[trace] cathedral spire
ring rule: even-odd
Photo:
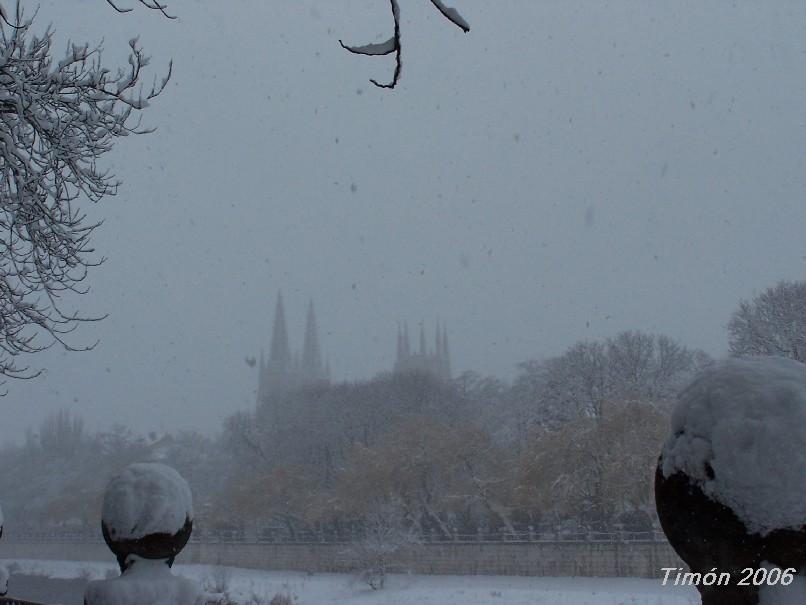
[[[442,334],[440,328],[440,323],[437,319],[435,331],[435,340],[434,361],[437,372],[440,376],[444,376],[445,369],[444,360],[442,354],[443,350],[442,341]]]
[[[266,387],[265,384],[265,360],[264,351],[262,347],[260,351],[258,377],[257,398],[258,405],[262,402],[265,396]]]
[[[400,323],[398,321],[397,328],[397,336],[396,359],[396,364],[401,364],[403,357],[403,340]]]
[[[292,360],[289,343],[283,303],[282,293],[278,292],[273,326],[272,331],[272,337],[269,358],[270,363],[276,367],[285,369],[290,366]]]
[[[428,347],[426,336],[425,321],[419,322],[419,342],[414,350],[410,349],[407,321],[403,321],[402,326],[398,321],[397,330],[397,354],[395,363],[392,371],[396,374],[403,374],[411,372],[427,373],[442,381],[449,381],[451,377],[450,360],[450,355],[448,347],[447,328],[445,322],[438,319],[435,326],[433,348]]]
[[[419,351],[421,356],[425,357],[427,353],[426,348],[426,343],[424,327],[424,322],[421,322],[420,325]]]
[[[322,372],[322,359],[315,312],[313,300],[310,300],[308,307],[302,357],[302,370],[303,374],[312,379],[320,379]]]
[[[450,351],[449,352],[447,329],[446,325],[443,322],[442,331],[442,348],[441,357],[443,366],[444,376],[447,380],[451,378]]]

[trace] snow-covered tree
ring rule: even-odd
[[[71,414],[66,408],[48,415],[40,425],[39,442],[42,450],[55,458],[72,459],[81,449],[85,442],[84,426],[83,419],[78,415]]]
[[[521,373],[514,383],[513,396],[521,407],[528,406],[532,407],[531,424],[555,425],[579,417],[600,418],[608,401],[638,401],[663,404],[671,400],[677,390],[694,371],[711,362],[709,356],[701,351],[688,349],[666,336],[643,333],[638,331],[626,331],[604,341],[584,341],[576,343],[561,355],[541,362],[532,361],[521,364]]]
[[[387,574],[401,571],[400,560],[405,550],[410,549],[420,543],[417,534],[406,520],[404,508],[401,503],[393,500],[375,503],[364,517],[364,535],[347,547],[346,553],[354,562],[362,581],[375,590],[384,588]]]
[[[611,388],[619,398],[637,400],[657,403],[671,400],[694,372],[711,363],[711,357],[702,351],[688,349],[668,336],[651,334],[638,331],[625,331],[607,340],[606,345]]]
[[[802,362],[806,361],[806,282],[793,282],[781,281],[748,301],[741,301],[738,308],[733,314],[728,324],[729,346],[732,355],[739,356],[773,355],[786,357]]]
[[[504,449],[495,445],[486,433],[478,427],[458,423],[448,424],[429,416],[405,418],[389,428],[389,433],[375,445],[368,447],[358,444],[349,452],[336,477],[334,492],[338,510],[348,517],[365,517],[375,504],[391,496],[403,505],[413,525],[420,531],[448,538],[452,536],[451,518],[463,517],[489,521],[495,527],[513,531],[508,503],[511,499],[511,484],[508,480],[509,460]]]
[[[63,55],[56,56],[53,30],[49,28],[38,34],[33,31],[33,18],[25,15],[21,1],[11,7],[9,2],[0,2],[0,250],[0,376],[29,378],[39,373],[18,362],[19,355],[39,352],[57,342],[72,350],[65,337],[83,321],[98,319],[84,316],[71,308],[71,295],[85,293],[88,270],[104,260],[94,254],[90,238],[100,223],[90,219],[82,207],[83,202],[96,202],[116,193],[120,181],[98,164],[119,137],[150,132],[140,124],[140,112],[164,89],[171,72],[144,88],[144,70],[149,61],[135,38],[131,40],[128,66],[112,70],[101,63],[101,46],[73,43]],[[164,13],[165,7],[154,0],[137,0],[140,4]],[[129,10],[107,0],[120,11]]]
[[[591,529],[606,529],[623,513],[635,511],[650,513],[653,507],[651,481],[657,457],[668,422],[666,415],[650,404],[632,402],[610,402],[601,418],[582,417],[567,423],[554,430],[537,432],[525,449],[518,464],[520,495],[524,505],[555,521],[572,520]]]

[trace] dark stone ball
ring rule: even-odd
[[[708,497],[690,476],[678,471],[667,477],[663,475],[661,457],[655,472],[655,498],[659,521],[672,547],[694,572],[705,574],[716,568],[716,573],[727,572],[732,576],[730,586],[698,586],[704,605],[758,605],[758,586],[736,586],[745,568],[757,569],[765,560],[780,567],[800,569],[806,565],[806,528],[774,530],[765,536],[749,533],[745,525],[732,509]]]
[[[127,568],[126,560],[129,555],[136,555],[145,559],[165,559],[169,567],[173,564],[174,558],[186,546],[192,531],[192,519],[186,517],[185,523],[179,531],[173,534],[163,533],[156,533],[147,535],[141,538],[133,539],[112,538],[106,524],[102,521],[102,531],[105,542],[116,557],[122,573]]]

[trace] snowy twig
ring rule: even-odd
[[[389,0],[394,21],[394,32],[392,37],[382,43],[358,46],[346,45],[342,40],[338,40],[342,47],[352,53],[370,56],[381,56],[395,53],[395,69],[391,82],[384,84],[380,83],[374,79],[369,79],[376,87],[392,89],[398,84],[402,68],[401,54],[402,50],[400,24],[400,12],[398,0]],[[469,23],[460,15],[456,9],[445,6],[442,0],[429,0],[439,10],[442,15],[466,33],[470,31]]]
[[[167,4],[162,4],[154,0],[137,0],[137,2],[150,9],[159,11],[166,17],[170,19],[174,19],[177,17],[170,15],[166,12]],[[123,8],[119,6],[112,0],[106,0],[107,3],[120,13],[127,13],[132,11],[132,8]]]

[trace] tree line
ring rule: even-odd
[[[250,522],[271,529],[277,536],[292,539],[313,533],[349,538],[382,512],[391,523],[445,539],[480,532],[520,531],[559,523],[601,529],[635,518],[649,519],[652,509],[648,478],[666,425],[666,411],[675,388],[708,357],[661,336],[628,331],[606,341],[578,343],[558,358],[522,363],[513,383],[467,371],[448,383],[426,373],[382,374],[366,381],[306,387],[274,396],[253,411],[237,413],[227,419],[219,436],[212,438],[189,432],[139,437],[121,426],[91,435],[78,417],[65,411],[50,415],[37,430],[29,430],[22,445],[7,446],[0,451],[4,471],[0,480],[9,527],[93,528],[99,516],[101,494],[108,478],[126,464],[140,460],[158,460],[174,466],[193,485],[199,524],[203,527],[237,527]]]
[[[562,528],[573,530],[649,530],[655,521],[651,477],[677,390],[712,359],[704,352],[687,347],[664,335],[627,331],[605,340],[576,342],[557,357],[523,362],[511,383],[468,370],[447,383],[427,373],[385,373],[365,381],[315,385],[274,395],[253,410],[230,415],[217,437],[188,432],[140,436],[121,426],[95,433],[87,432],[80,418],[65,411],[50,415],[36,430],[28,430],[23,444],[0,448],[0,487],[9,527],[94,528],[99,517],[101,493],[108,478],[132,461],[157,460],[173,465],[192,484],[197,505],[199,527],[240,529],[246,524],[263,527],[272,537],[294,539],[313,534],[348,540],[382,517],[389,526],[444,539],[481,533],[510,533]],[[806,307],[806,282],[781,282],[748,301],[742,301],[728,324],[729,346],[733,355],[778,354],[801,360],[806,335],[801,328]]]

